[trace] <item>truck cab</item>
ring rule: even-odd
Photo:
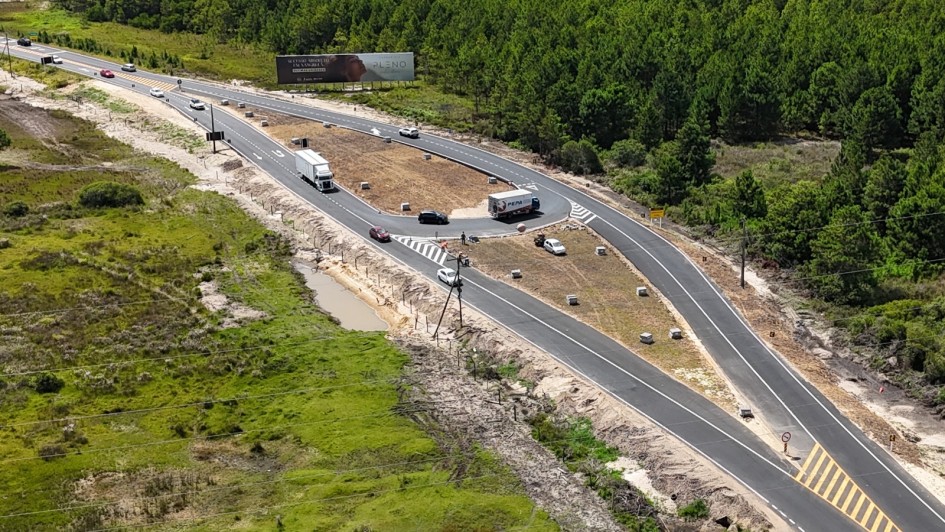
[[[306,149],[295,152],[296,162],[296,168],[299,174],[304,180],[309,182],[318,190],[324,192],[334,190],[335,186],[333,182],[333,173],[330,168],[328,160],[313,150]]]

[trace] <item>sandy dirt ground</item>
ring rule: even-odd
[[[529,495],[568,529],[608,530],[618,528],[598,498],[584,487],[579,477],[564,470],[556,459],[532,440],[521,417],[553,403],[559,414],[590,416],[601,438],[616,446],[643,471],[648,471],[646,486],[665,497],[674,493],[681,502],[701,496],[710,502],[712,518],[726,516],[750,528],[786,529],[786,525],[757,498],[722,474],[686,446],[656,428],[636,412],[624,406],[507,331],[469,309],[464,310],[464,327],[460,328],[455,307],[448,312],[439,342],[433,342],[429,333],[443,306],[444,292],[432,288],[431,283],[368,247],[360,236],[350,234],[227,150],[212,156],[206,148],[192,154],[155,134],[137,129],[141,116],[111,121],[107,112],[90,104],[81,105],[44,99],[34,93],[38,86],[26,87],[17,96],[35,105],[61,108],[98,123],[105,132],[144,151],[175,161],[201,178],[199,187],[230,196],[267,225],[298,241],[300,258],[319,261],[320,268],[377,308],[392,326],[391,336],[413,353],[412,379],[419,391],[410,400],[422,402],[424,395],[462,399],[451,404],[467,413],[461,417],[444,407],[430,407],[430,418],[473,439],[499,455],[518,472]],[[537,384],[534,389],[524,393],[506,384],[471,379],[456,347],[462,342],[466,349],[501,364],[512,360],[521,366],[520,376]],[[160,117],[203,136],[191,121],[151,98],[130,94],[106,84],[95,85],[140,107],[144,113]],[[747,310],[750,320],[762,319],[760,328],[781,323],[779,308],[762,300],[747,305],[775,313],[759,317]],[[489,148],[523,162],[534,164],[529,158],[496,145]],[[846,407],[879,419],[848,394]],[[353,112],[349,106],[300,98],[308,103]],[[731,276],[730,265],[718,259],[715,274]],[[494,401],[497,386],[505,386],[506,403]],[[565,181],[585,187],[583,180],[557,175]],[[899,456],[911,456],[905,445]],[[465,419],[462,423],[450,424],[449,419]],[[359,108],[358,114],[364,116],[369,111]],[[834,385],[825,377],[825,385]]]
[[[668,307],[668,303],[629,262],[584,225],[572,221],[543,228],[541,232],[549,238],[558,238],[569,251],[565,256],[553,256],[533,242],[534,232],[495,239],[484,239],[475,244],[452,246],[454,252],[460,251],[469,257],[474,267],[538,298],[615,339],[637,354],[729,412],[734,412],[739,401],[718,373],[686,324]],[[654,344],[640,343],[639,335],[647,331],[653,335]],[[671,340],[668,333],[672,327],[684,331],[682,339]],[[565,297],[570,294],[578,296],[578,305],[567,304]],[[646,287],[648,296],[637,296],[636,287]],[[521,278],[513,279],[510,272],[517,268],[522,274]],[[596,255],[597,246],[604,246],[605,255]]]
[[[423,209],[436,209],[454,217],[479,217],[487,215],[486,199],[489,194],[509,190],[508,186],[500,181],[490,185],[486,176],[465,166],[396,142],[386,143],[381,138],[334,126],[326,128],[323,124],[252,107],[248,104],[244,109],[217,107],[227,109],[239,118],[258,126],[264,116],[270,125],[263,129],[270,137],[284,145],[288,151],[299,149],[290,139],[304,137],[309,139],[309,148],[321,153],[330,163],[337,184],[384,212],[411,216]],[[409,212],[402,211],[401,206],[405,202],[411,207]],[[254,113],[254,118],[245,118],[246,110]],[[364,182],[371,188],[361,188]]]

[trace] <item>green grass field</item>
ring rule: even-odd
[[[254,46],[231,43],[219,43],[212,39],[200,35],[180,33],[169,35],[153,30],[144,30],[114,23],[91,23],[60,9],[38,9],[37,4],[25,2],[0,3],[0,25],[11,35],[38,33],[44,31],[51,35],[68,34],[72,40],[92,39],[102,48],[103,52],[89,54],[116,61],[122,52],[130,53],[133,44],[141,57],[149,57],[152,52],[159,56],[165,53],[180,57],[186,71],[219,80],[240,79],[266,84],[275,82],[274,54]]]
[[[526,498],[517,477],[487,452],[454,456],[417,426],[399,406],[397,386],[407,359],[380,334],[344,331],[310,302],[311,297],[287,262],[288,246],[224,197],[187,188],[194,178],[173,164],[137,153],[66,113],[31,110],[24,104],[6,101],[0,124],[14,144],[0,153],[0,208],[24,201],[28,213],[0,215],[0,238],[10,246],[0,250],[0,496],[0,530],[82,530],[149,524],[159,529],[224,530],[482,530],[507,529],[553,530],[557,527]],[[75,198],[83,186],[101,179],[129,184],[143,191],[144,206],[91,210],[78,205]],[[265,313],[264,317],[224,329],[222,314],[206,311],[198,299],[197,283],[212,279],[230,300]],[[10,108],[30,120],[9,120]]]

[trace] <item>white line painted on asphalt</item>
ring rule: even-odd
[[[725,299],[712,284],[701,270],[693,263],[691,259],[659,234],[651,231],[637,221],[603,203],[598,201],[601,205],[646,230],[677,251],[695,270],[733,315],[753,337],[755,337],[759,344],[806,393],[827,413],[830,418],[852,438],[888,473],[900,483],[904,488],[944,524],[945,518],[937,512],[902,479],[894,472],[840,421],[800,379],[796,374],[787,367],[781,358],[770,349],[740,315]],[[686,288],[647,248],[606,220],[601,220],[636,245],[662,268],[699,309],[712,326],[764,385],[775,398],[795,420],[815,443],[819,443],[792,410],[760,375],[733,343],[722,331]],[[579,194],[583,193],[575,189]]]

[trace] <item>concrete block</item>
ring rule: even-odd
[[[566,300],[569,305],[576,305],[578,304],[578,300],[577,296],[572,294],[573,295],[566,295]]]
[[[511,275],[513,279],[518,279],[522,277],[522,273],[520,269],[515,269],[511,270]]]
[[[647,288],[645,287],[637,287],[636,290],[637,295],[641,297],[645,297],[648,296]]]
[[[369,182],[360,182],[360,189],[362,190],[366,190],[370,189],[370,185]]]
[[[401,211],[410,211],[410,204],[406,202],[402,203],[401,204]]]
[[[678,328],[671,328],[669,331],[669,337],[672,339],[682,339],[682,331]]]
[[[653,344],[654,342],[653,336],[651,333],[645,332],[640,334],[640,342],[646,344]]]
[[[603,246],[597,246],[595,250],[596,255],[600,256],[604,256],[606,253],[606,248]]]

